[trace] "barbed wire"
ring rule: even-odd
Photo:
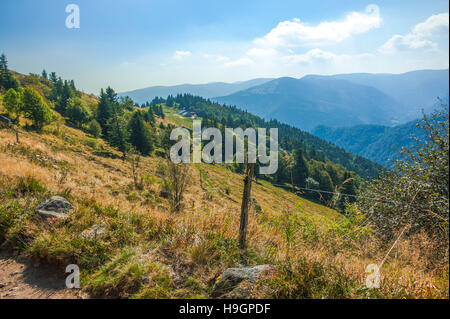
[[[298,189],[313,192],[317,192],[321,193],[330,194],[341,196],[351,197],[357,199],[365,199],[392,204],[398,205],[401,204],[409,204],[408,202],[404,201],[395,201],[386,199],[382,199],[373,197],[362,196],[360,195],[341,193],[343,192],[334,192],[325,190],[317,189],[313,189],[305,187],[302,187],[294,185],[294,187],[287,185],[272,183],[270,183],[271,185],[288,189],[293,189],[291,188]],[[251,180],[254,182],[259,185],[265,187],[265,186],[255,180]],[[301,192],[295,192],[294,193],[298,194]]]

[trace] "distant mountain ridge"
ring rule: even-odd
[[[312,132],[313,135],[330,142],[350,152],[371,160],[379,164],[389,168],[394,164],[395,160],[400,158],[400,151],[403,146],[412,147],[415,142],[413,136],[420,138],[424,138],[424,133],[422,129],[416,126],[421,120],[415,120],[404,124],[392,127],[376,125],[360,125],[351,127],[333,128],[322,126],[316,127]]]
[[[169,95],[175,95],[179,93],[185,93],[203,97],[206,98],[211,98],[216,96],[227,95],[255,86],[262,84],[271,80],[271,78],[258,78],[250,80],[231,83],[217,82],[202,84],[186,84],[171,86],[153,86],[141,89],[119,93],[118,96],[128,96],[140,104],[150,101],[155,97],[166,97]]]
[[[443,70],[421,70],[398,74],[376,74],[362,73],[333,75],[332,78],[347,80],[353,83],[371,86],[392,97],[402,105],[400,121],[407,121],[420,117],[420,112],[422,108],[427,113],[431,111],[435,104],[438,97],[445,99],[449,93],[449,69]]]
[[[252,113],[267,119],[273,118],[305,130],[311,130],[318,125],[324,125],[332,127],[343,126],[349,126],[361,124],[377,124],[392,125],[396,120],[396,114],[395,110],[401,108],[398,102],[389,96],[373,87],[353,83],[349,81],[328,77],[309,76],[299,79],[285,77],[273,80],[257,86],[226,96],[218,97],[213,100],[230,105],[235,105]]]
[[[419,118],[423,108],[427,114],[436,102],[438,97],[444,98],[449,96],[449,69],[444,70],[423,70],[413,71],[401,74],[376,74],[364,73],[340,74],[327,76],[317,75],[309,75],[299,78],[284,77],[275,79],[263,78],[240,82],[230,83],[219,82],[203,84],[187,84],[172,86],[155,86],[127,92],[119,93],[119,96],[129,96],[140,104],[150,101],[156,96],[163,97],[180,93],[186,93],[211,99],[217,102],[232,105],[267,119],[275,119],[305,130],[310,131],[320,124],[333,128],[360,125],[378,125],[391,126],[401,124]]]

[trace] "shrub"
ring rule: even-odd
[[[23,108],[25,116],[33,121],[34,127],[38,130],[42,130],[43,126],[50,124],[54,118],[49,107],[43,100],[41,96],[37,91],[32,88],[25,88],[23,94]]]
[[[100,137],[101,133],[102,133],[102,129],[99,123],[95,120],[92,120],[88,123],[87,128],[88,133],[89,133],[96,138]]]

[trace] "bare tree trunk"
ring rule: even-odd
[[[244,187],[242,203],[241,211],[240,224],[239,241],[239,245],[240,249],[246,249],[246,240],[248,221],[248,210],[249,202],[251,194],[251,189],[252,181],[254,170],[254,163],[247,163],[246,176],[244,180]]]

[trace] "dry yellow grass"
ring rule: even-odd
[[[167,242],[159,243],[151,259],[165,265],[173,278],[192,266],[191,274],[203,289],[199,296],[204,297],[208,282],[228,266],[226,258],[218,258],[219,262],[212,266],[207,262],[222,252],[212,248],[208,238],[212,234],[221,234],[221,238],[236,239],[239,226],[240,203],[243,185],[242,176],[218,165],[198,164],[190,168],[191,177],[185,200],[185,208],[178,214],[170,213],[166,200],[159,198],[160,185],[155,173],[161,158],[143,157],[141,164],[141,175],[148,177],[144,191],[134,191],[130,164],[120,158],[120,153],[98,139],[94,148],[88,145],[89,136],[82,132],[62,125],[58,128],[54,125],[46,128],[43,134],[21,131],[21,144],[15,144],[15,134],[5,129],[0,129],[0,175],[11,181],[23,176],[32,176],[54,192],[69,190],[75,199],[91,199],[103,206],[112,205],[124,214],[132,213],[149,216],[162,223],[171,222],[180,231]],[[252,194],[263,210],[259,212],[253,207],[250,213],[248,232],[249,246],[256,256],[254,260],[270,260],[283,264],[289,259],[292,267],[301,266],[302,262],[319,263],[327,269],[333,269],[356,285],[355,291],[365,288],[366,266],[373,263],[378,264],[384,257],[386,249],[370,235],[364,240],[350,240],[340,235],[335,235],[336,224],[342,220],[342,216],[333,210],[299,197],[261,180],[261,184],[254,184]],[[382,270],[383,297],[448,297],[448,267],[447,265],[447,285],[441,283],[442,273],[430,272],[423,255],[432,248],[418,245],[427,246],[424,238],[400,241],[388,259]],[[291,223],[289,219],[283,224],[284,212],[297,216],[292,242],[288,242],[284,233]],[[362,297],[366,294],[352,292],[346,297]],[[324,272],[323,277],[333,281],[338,279]],[[101,156],[101,152],[110,154],[111,158]],[[367,291],[367,296],[377,297]]]

